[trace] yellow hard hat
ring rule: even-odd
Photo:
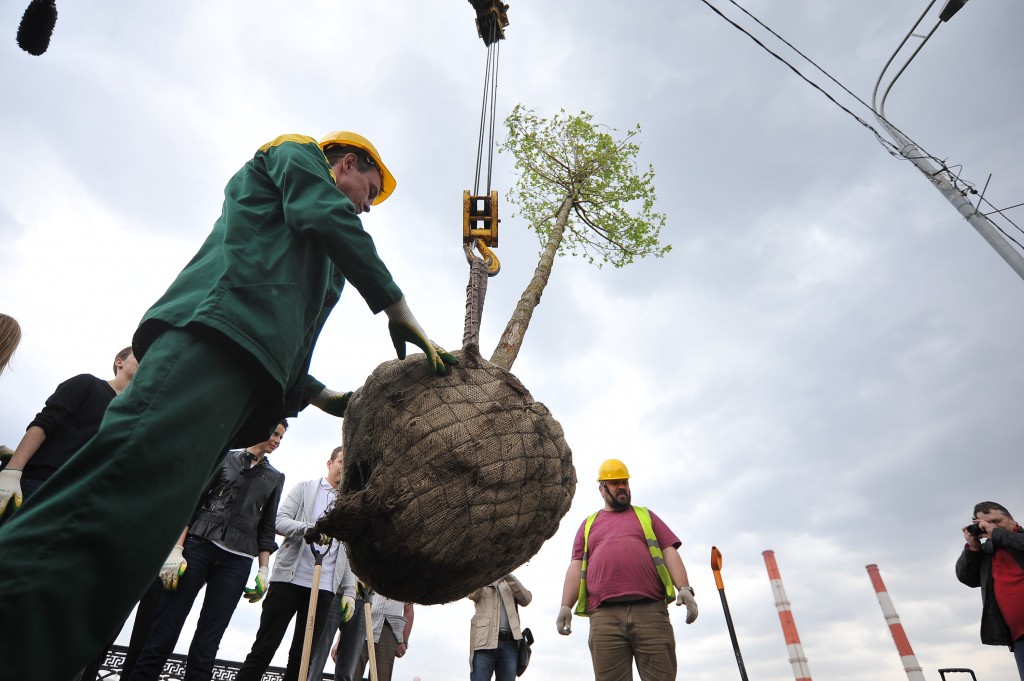
[[[600,465],[597,481],[599,482],[609,480],[628,480],[630,477],[626,466],[621,460],[615,459],[608,459]]]
[[[388,198],[393,192],[396,186],[395,178],[386,167],[373,144],[364,137],[356,133],[348,131],[335,131],[322,138],[319,143],[320,149],[325,150],[329,145],[336,144],[354,146],[366,152],[378,167],[381,173],[381,190],[370,205],[378,205]]]

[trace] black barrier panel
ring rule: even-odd
[[[125,646],[113,645],[107,652],[105,658],[100,666],[97,678],[101,681],[119,681],[127,650]],[[172,654],[168,659],[160,676],[160,681],[184,681],[186,655]],[[217,659],[214,664],[212,677],[213,681],[234,681],[242,663]],[[284,681],[285,668],[269,667],[263,677],[263,681]],[[326,673],[322,677],[323,681],[333,681],[335,675]]]

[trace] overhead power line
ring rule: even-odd
[[[978,194],[973,184],[963,179],[948,166],[945,160],[932,155],[884,117],[884,115],[859,97],[822,67],[753,14],[734,0],[727,1],[815,68],[876,117],[890,133],[897,133],[894,137],[905,144],[901,146],[886,138],[873,126],[844,105],[785,58],[771,49],[744,27],[727,16],[709,0],[700,0],[710,9],[721,18],[745,35],[766,52],[785,65],[806,83],[817,90],[836,106],[872,132],[886,151],[897,158],[910,161],[926,174],[937,186],[944,183],[965,200],[968,194]],[[1020,203],[1004,208],[998,208],[986,199],[983,191],[975,208],[976,215],[966,216],[970,222],[977,217],[982,218],[1023,251],[1024,245],[1004,228],[987,218],[996,214],[1023,235],[1024,230],[1004,213],[1009,210],[1024,205]],[[921,161],[934,162],[938,167],[926,173]],[[1003,257],[1013,266],[1012,260],[1020,260],[1020,255],[1010,254]],[[980,213],[982,204],[992,208],[990,212]],[[944,10],[939,22],[948,20],[947,11]],[[961,6],[965,0],[953,0]],[[933,5],[929,4],[925,14]],[[901,69],[896,78],[903,73]]]

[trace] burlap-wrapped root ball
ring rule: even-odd
[[[449,603],[513,570],[532,557],[555,531],[571,503],[577,479],[561,426],[511,373],[484,360],[473,344],[456,354],[460,362],[443,378],[428,374],[421,355],[380,365],[350,400],[344,419],[345,468],[339,499],[318,523],[315,529],[348,542],[352,570],[369,586],[392,599],[423,604]]]

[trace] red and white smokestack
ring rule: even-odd
[[[773,551],[767,550],[762,553],[767,569],[789,656],[789,661],[792,666],[796,681],[811,681],[811,676],[791,611],[790,603],[784,589]]]
[[[866,567],[877,597],[890,630],[906,674],[911,681],[924,681],[925,678],[911,647],[879,572],[877,565],[871,564]]]

